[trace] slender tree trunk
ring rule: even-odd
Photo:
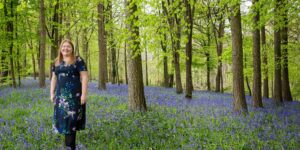
[[[232,62],[233,82],[233,93],[234,99],[233,108],[235,112],[242,113],[240,112],[246,113],[248,112],[244,89],[244,85],[243,60],[242,34],[241,25],[241,21],[240,4],[235,4],[237,5],[234,5],[232,10],[238,10],[232,15],[231,19],[231,23],[232,43]]]
[[[206,70],[207,68],[206,76],[206,80],[207,90],[210,91],[211,90],[210,81],[210,55],[208,51],[205,55],[206,55]]]
[[[10,70],[12,82],[12,85],[15,89],[16,87],[16,83],[14,67],[13,52],[13,45],[14,47],[13,43],[14,39],[13,35],[14,29],[13,21],[12,20],[8,20],[6,25],[7,35],[8,42],[9,48],[9,54]],[[11,0],[10,3],[10,15],[7,15],[11,18],[14,18],[14,10],[13,1]],[[5,5],[9,4],[6,1],[5,0]]]
[[[186,44],[185,50],[187,58],[186,59],[186,93],[185,97],[188,98],[192,98],[193,83],[192,82],[192,43],[193,25],[193,14],[194,4],[193,7],[192,7],[189,0],[184,0],[184,2],[186,9],[186,18],[187,26],[186,26],[188,30],[187,32],[188,40]]]
[[[274,66],[275,64],[274,71],[274,98],[275,102],[277,105],[281,105],[283,103],[282,94],[281,75],[281,46],[280,41],[281,43],[280,31],[279,24],[281,23],[277,17],[281,15],[280,11],[281,4],[282,6],[281,0],[276,0],[275,4],[275,8],[274,27]]]
[[[16,47],[17,51],[17,55],[16,60],[17,58],[16,62],[17,60],[16,64],[17,62],[17,67],[18,83],[18,87],[22,86],[21,85],[21,70],[20,61],[21,57],[20,53],[19,44],[17,44]],[[15,20],[15,24],[16,22],[15,27],[15,37],[17,41],[18,39],[18,27],[17,29],[18,25],[17,23],[18,17],[18,16],[16,13]],[[26,52],[25,53],[26,55]]]
[[[52,75],[52,71],[51,69],[54,64],[54,61],[58,54],[59,46],[60,45],[59,40],[58,26],[59,22],[59,15],[58,10],[59,12],[59,7],[60,3],[59,0],[56,0],[56,2],[54,6],[54,13],[52,17],[52,22],[53,22],[51,34],[49,37],[51,41],[51,48],[50,53],[51,57],[51,61],[49,69],[50,74],[49,78],[51,79]]]
[[[254,25],[253,36],[253,94],[252,99],[254,108],[255,107],[263,107],[261,89],[261,69],[260,50],[260,32],[258,22],[259,24],[259,12],[258,8],[254,7],[254,11],[255,15],[253,18]],[[253,5],[258,5],[256,4],[260,1],[258,0],[251,0],[253,1]]]
[[[148,64],[147,51],[147,47],[145,50],[145,63],[146,77],[145,75],[146,81],[146,86],[150,85],[149,84],[148,75]]]
[[[167,53],[167,47],[165,43],[166,41],[166,35],[167,34],[163,33],[163,37],[164,37],[163,41],[161,41],[161,47],[164,55],[163,58],[163,63],[164,79],[164,87],[166,87],[167,89],[169,81],[168,80],[168,59],[166,55]]]
[[[146,100],[145,101],[144,90],[143,80],[142,67],[142,63],[140,50],[139,33],[139,28],[136,24],[137,21],[138,23],[138,15],[136,15],[137,10],[138,10],[137,6],[136,1],[132,0],[128,0],[128,1],[125,0],[126,10],[126,18],[128,22],[127,26],[129,30],[128,48],[129,48],[128,53],[127,51],[128,59],[128,98],[129,108],[131,111],[135,111],[142,112],[147,111]]]
[[[98,85],[98,89],[102,90],[106,90],[106,82],[107,66],[106,49],[105,42],[105,38],[104,33],[105,35],[104,18],[104,8],[103,3],[99,3],[97,9],[98,7],[98,37],[99,55],[99,72]]]
[[[45,87],[45,59],[46,39],[46,33],[45,26],[46,28],[45,19],[45,13],[44,0],[40,0],[40,55],[39,72],[39,86],[41,87]]]
[[[178,19],[174,19],[176,20],[176,40],[175,38],[176,43],[176,47],[173,53],[174,61],[175,71],[176,87],[176,92],[177,94],[181,94],[183,91],[181,79],[180,62],[180,58],[178,57],[180,57],[179,53],[181,45],[180,47],[180,45],[181,41],[180,43],[181,35],[181,23],[180,19],[176,18]]]
[[[128,79],[127,66],[127,43],[125,42],[124,54],[124,58],[125,70],[125,82],[128,86]]]
[[[262,44],[263,60],[263,67],[264,65],[263,70],[264,75],[263,82],[263,97],[268,98],[269,98],[269,91],[268,74],[268,53],[266,47],[266,40],[265,27],[264,25],[261,29],[261,36]]]
[[[224,32],[225,24],[223,20],[223,16],[221,16],[219,25],[218,30],[217,39],[216,37],[217,41],[216,43],[217,45],[217,51],[218,61],[218,65],[216,79],[216,92],[223,92],[222,74],[222,59],[221,59],[223,47],[223,43],[221,39],[223,38],[224,34]]]
[[[282,80],[282,92],[283,100],[286,101],[291,101],[293,100],[289,83],[288,65],[288,20],[287,15],[288,11],[287,0],[283,0],[284,12],[283,16],[284,18],[284,24],[285,24],[282,30],[282,34],[281,32],[282,38],[282,57],[283,61]]]
[[[245,77],[247,88],[249,92],[249,96],[252,96],[251,88],[249,79],[247,75],[245,75]],[[245,53],[244,60],[244,67],[246,70],[247,66],[247,57]]]

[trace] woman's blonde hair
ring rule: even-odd
[[[59,48],[58,53],[58,54],[55,60],[55,64],[56,66],[60,64],[63,60],[63,56],[61,52],[62,45],[67,42],[68,43],[70,44],[72,48],[71,59],[72,61],[70,62],[74,63],[75,62],[75,58],[74,45],[71,41],[72,40],[66,39],[62,41]]]

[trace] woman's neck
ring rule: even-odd
[[[63,61],[68,64],[71,64],[72,62],[72,57],[70,56],[63,56]]]

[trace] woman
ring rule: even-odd
[[[73,43],[69,40],[65,40],[61,42],[59,53],[52,68],[52,73],[51,86],[50,90],[51,100],[54,104],[53,127],[55,131],[65,135],[65,144],[68,149],[75,149],[76,145],[75,143],[76,139],[76,131],[81,130],[85,128],[85,115],[88,79],[88,75],[86,66],[82,58],[78,57],[79,56],[75,57]]]

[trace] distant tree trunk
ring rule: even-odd
[[[102,90],[106,90],[106,81],[107,67],[106,52],[105,39],[104,34],[105,30],[104,25],[104,8],[103,3],[99,3],[97,9],[98,7],[98,37],[99,55],[99,72],[98,85],[98,89]]]
[[[246,74],[245,77],[247,88],[249,92],[249,96],[251,96],[252,95],[251,88],[248,76]],[[247,57],[245,53],[244,60],[244,67],[247,68]]]
[[[128,20],[128,24],[126,25],[129,31],[129,35],[128,44],[129,51],[127,53],[128,57],[128,98],[129,108],[131,111],[135,111],[142,112],[147,111],[146,100],[145,101],[144,90],[143,80],[142,67],[142,63],[140,50],[139,33],[139,28],[137,24],[136,26],[136,22],[138,22],[138,15],[136,15],[138,9],[137,6],[136,1],[131,0],[125,1],[126,13],[126,19]]]
[[[21,72],[22,74],[21,70],[20,61],[21,58],[19,45],[18,43],[16,46],[17,51],[17,55],[16,60],[17,58],[16,62],[17,60],[17,67],[18,83],[18,87],[22,86],[21,85]],[[18,31],[19,33],[17,26],[18,28],[17,19],[18,21],[18,16],[16,13],[15,19],[16,23],[15,30],[15,37],[17,41],[18,39]],[[26,50],[25,53],[26,55]]]
[[[181,36],[181,19],[180,19],[178,11],[181,11],[181,2],[175,4],[174,1],[167,1],[170,10],[168,10],[166,6],[164,1],[162,1],[162,7],[164,12],[167,16],[172,44],[173,58],[173,62],[172,60],[175,70],[175,76],[176,88],[176,92],[177,94],[181,94],[183,92],[181,80],[180,67],[179,56]],[[173,5],[177,5],[176,7],[174,6]]]
[[[54,64],[54,61],[58,54],[59,44],[60,46],[59,39],[58,26],[60,22],[59,21],[59,7],[60,3],[59,0],[56,0],[56,2],[54,6],[54,12],[52,18],[52,20],[53,24],[51,28],[52,28],[51,34],[48,34],[51,41],[51,52],[50,50],[51,60],[50,66],[49,68],[50,74],[49,78],[51,79],[52,76],[51,69]]]
[[[40,0],[40,55],[39,72],[39,86],[41,87],[45,87],[45,59],[46,39],[46,33],[45,26],[46,28],[45,19],[45,13],[44,0]]]
[[[163,26],[161,28],[164,30],[161,33],[163,37],[163,38],[160,42],[162,50],[164,55],[163,59],[163,63],[164,79],[164,86],[165,88],[169,87],[169,82],[168,65],[168,57],[166,56],[167,52],[167,34],[164,32],[167,31],[167,27],[165,26],[166,22],[164,21],[162,22]],[[167,16],[167,9],[166,9],[164,1],[162,1],[162,5],[163,13],[164,16]]]
[[[209,52],[207,52],[205,53],[206,59],[206,70],[207,68],[206,76],[206,80],[207,90],[210,91],[211,90],[210,81],[210,56]]]
[[[89,50],[88,46],[89,48],[88,41],[87,32],[88,32],[87,30],[89,29],[85,28],[84,27],[82,34],[82,47],[83,57],[86,62],[90,62],[89,61],[88,58],[89,60],[89,56],[88,53],[89,55]],[[88,65],[89,67],[88,63],[86,64],[88,68]]]
[[[110,34],[109,38],[111,50],[111,78],[112,84],[115,84],[117,81],[117,72],[116,55],[116,43],[114,39],[114,35],[113,22],[112,4],[111,0],[109,0],[108,5],[109,17],[110,15],[109,19],[110,25],[111,25],[109,33]]]
[[[176,87],[176,92],[177,94],[181,94],[183,91],[181,79],[180,62],[180,58],[178,57],[180,57],[179,53],[181,45],[180,47],[180,45],[181,41],[180,43],[181,35],[181,21],[178,17],[177,20],[175,17],[176,27],[176,40],[175,38],[176,44],[175,49],[173,53],[174,61],[175,71]]]
[[[128,86],[128,79],[127,66],[127,43],[125,42],[124,54],[124,58],[125,70],[125,82]]]
[[[260,49],[260,38],[259,21],[259,12],[258,8],[254,7],[254,11],[255,15],[253,18],[254,25],[253,36],[253,94],[252,99],[254,108],[255,107],[263,107],[261,89],[261,68]],[[258,2],[259,4],[259,0],[253,0],[253,5],[257,5]]]
[[[284,27],[283,27],[281,35],[282,35],[282,56],[283,60],[282,81],[282,92],[283,100],[286,101],[293,101],[289,83],[288,65],[288,20],[287,16],[288,12],[287,0],[283,0],[284,11],[283,15],[284,19]]]
[[[234,13],[231,18],[231,23],[232,43],[232,62],[233,82],[233,93],[234,99],[233,108],[235,112],[241,113],[246,113],[248,112],[247,105],[245,97],[244,87],[243,60],[243,51],[241,23],[241,21],[240,4],[235,4],[233,7]]]
[[[221,59],[223,47],[223,43],[221,39],[224,37],[224,33],[225,23],[223,20],[223,14],[220,18],[220,22],[219,24],[217,38],[216,37],[217,41],[216,43],[217,45],[217,51],[218,61],[218,65],[216,79],[216,92],[223,92],[222,70],[222,59]]]
[[[169,81],[168,80],[168,59],[166,55],[167,51],[167,47],[165,43],[166,39],[166,35],[165,32],[163,36],[164,38],[163,40],[165,41],[161,41],[161,47],[164,55],[163,58],[163,63],[164,79],[164,87],[166,87],[167,89]]]
[[[120,53],[120,47],[118,47],[117,50],[116,66],[116,76],[118,85],[122,84],[121,83],[119,73],[119,67]]]
[[[79,50],[79,35],[78,37],[79,32],[76,32],[76,36],[75,45],[75,54],[79,56],[80,55]]]
[[[174,74],[169,74],[169,78],[168,76],[169,80],[169,84],[168,87],[172,88],[174,83]]]
[[[14,38],[13,35],[14,29],[13,22],[12,20],[8,20],[6,24],[7,37],[8,41],[9,49],[9,54],[10,58],[9,56],[10,66],[10,70],[12,82],[12,85],[15,89],[16,87],[16,82],[14,68],[13,51],[13,42]],[[14,16],[14,10],[13,1],[10,1],[10,15],[8,15],[8,17],[13,18]],[[5,5],[8,5],[6,1],[6,0],[5,1]],[[6,12],[7,14],[7,9]]]
[[[281,105],[283,102],[282,97],[282,93],[281,76],[281,46],[280,41],[281,43],[280,31],[279,24],[281,23],[277,17],[280,16],[281,12],[280,8],[282,4],[281,1],[282,0],[276,0],[275,2],[275,6],[274,29],[274,66],[275,64],[274,71],[274,98],[275,102],[277,105]]]
[[[0,83],[3,83],[8,80],[7,79],[9,74],[8,70],[9,70],[8,68],[8,64],[6,60],[7,54],[8,56],[8,51],[6,46],[1,47],[2,50],[1,55],[1,68]],[[5,20],[7,24],[6,23],[6,28],[4,32],[8,31],[7,30],[8,23],[7,18],[9,18],[7,10],[7,4],[6,0],[4,0],[4,20]],[[5,39],[7,41],[9,41],[9,39],[7,39],[7,35]]]
[[[145,70],[146,74],[146,77],[145,75],[146,81],[146,86],[150,85],[149,84],[148,77],[148,64],[147,51],[147,47],[145,50],[145,68],[146,72]]]
[[[263,57],[263,66],[264,64],[263,72],[264,76],[263,83],[263,97],[268,98],[269,98],[269,93],[268,72],[268,53],[266,47],[266,40],[265,27],[264,25],[261,29],[261,37]]]
[[[193,25],[194,8],[194,4],[192,4],[192,7],[189,0],[184,0],[184,2],[186,9],[186,19],[185,17],[187,24],[187,30],[188,41],[187,41],[185,49],[187,58],[186,59],[186,93],[185,97],[188,98],[192,98],[193,83],[192,82],[192,43]]]

